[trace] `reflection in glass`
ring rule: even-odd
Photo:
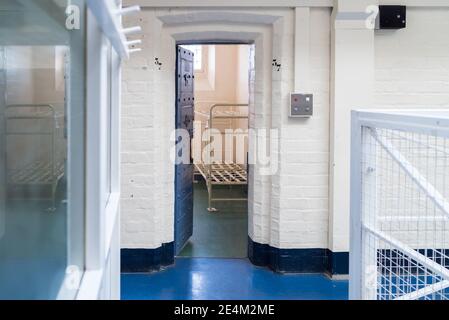
[[[72,281],[82,274],[83,266],[83,163],[84,88],[82,68],[84,56],[84,36],[80,30],[68,31],[65,27],[65,15],[66,1],[40,0],[33,1],[3,0],[0,4],[0,193],[0,299],[49,299],[74,297],[78,281]],[[65,282],[67,276],[73,278]],[[70,1],[72,5],[78,1]]]

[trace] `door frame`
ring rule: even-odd
[[[158,112],[152,112],[155,126],[155,145],[161,147],[161,152],[155,155],[154,190],[153,198],[161,200],[153,203],[148,202],[149,210],[148,221],[156,221],[161,228],[156,231],[152,227],[144,228],[148,233],[148,238],[138,244],[144,248],[156,249],[157,254],[163,252],[163,260],[156,265],[173,265],[174,207],[174,169],[172,160],[174,147],[174,142],[172,138],[175,94],[175,62],[176,44],[214,43],[239,43],[252,45],[251,51],[255,58],[251,73],[257,80],[251,83],[251,87],[254,91],[254,101],[250,101],[250,111],[254,115],[250,121],[250,129],[269,129],[282,127],[282,117],[272,116],[281,114],[280,108],[285,104],[278,98],[279,92],[286,92],[279,79],[285,72],[273,72],[272,59],[284,53],[282,43],[294,41],[282,33],[283,27],[294,17],[288,12],[276,10],[265,11],[249,9],[243,12],[232,10],[227,11],[217,10],[198,15],[196,10],[188,11],[175,10],[170,12],[162,8],[148,14],[148,18],[153,27],[146,33],[154,40],[147,51],[148,55],[154,54],[163,64],[161,68],[153,67],[147,72],[154,87],[150,102],[152,108]],[[279,171],[269,174],[263,174],[266,166],[258,163],[250,168],[248,223],[249,247],[253,243],[263,246],[269,245],[278,246],[280,242],[279,230],[272,230],[273,220],[278,221],[279,201],[273,195],[277,191],[280,175]],[[290,53],[286,52],[287,58],[291,57]],[[169,148],[165,145],[169,141]]]
[[[190,40],[176,41],[175,45],[176,55],[179,47],[183,45],[254,45],[254,41],[231,40],[233,39],[225,40]],[[174,190],[174,197],[175,201],[174,210],[174,230],[173,228],[174,244],[175,249],[174,252],[174,258],[177,256],[176,251],[176,235],[177,227],[176,214],[177,208],[176,203],[177,195],[176,191],[178,181],[175,167]],[[177,77],[178,69],[178,59],[176,59],[175,84],[176,91],[175,96],[175,129],[178,129],[176,118],[178,105],[177,103],[178,99]],[[251,179],[249,179],[249,168],[248,170],[248,188],[249,188]],[[248,127],[250,126],[251,116],[249,112]],[[247,244],[247,256],[249,256],[249,248]],[[250,137],[248,135],[248,146],[251,145],[249,141]],[[251,100],[251,92],[248,94],[250,95],[249,100]],[[249,216],[248,218],[248,229],[249,227]],[[195,104],[193,108],[195,112]],[[249,229],[248,231],[248,238],[249,236]],[[189,242],[187,241],[184,246]],[[250,152],[248,148],[248,153]],[[194,203],[194,198],[192,200]],[[180,252],[183,250],[181,248]],[[248,78],[248,82],[250,81]],[[193,185],[193,179],[192,182]]]

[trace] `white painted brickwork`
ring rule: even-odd
[[[185,14],[187,18],[204,19],[204,15],[192,14],[203,11],[147,9],[139,14],[139,23],[144,29],[143,50],[125,64],[123,74],[122,219],[122,248],[155,248],[164,243],[173,241],[174,169],[169,161],[170,149],[169,135],[174,126],[175,37],[182,39],[196,34],[201,39],[201,33],[208,31],[220,36],[225,33],[255,38],[255,67],[250,77],[254,83],[250,124],[251,128],[271,127],[280,129],[280,170],[271,177],[259,176],[255,169],[251,174],[254,179],[249,191],[249,233],[254,241],[282,248],[329,248],[329,124],[331,64],[331,8],[310,8],[309,83],[310,91],[314,93],[315,115],[310,119],[288,119],[289,94],[294,89],[294,11],[290,9],[277,10],[245,9],[232,12],[232,16],[255,14],[262,16],[257,24],[215,24],[212,32],[205,21],[187,25],[163,24],[158,16],[175,18],[180,14]],[[375,105],[402,107],[409,106],[449,106],[449,9],[409,8],[408,13],[408,29],[396,31],[375,31]],[[274,57],[282,63],[281,72],[275,72],[270,65]],[[156,56],[163,64],[160,71],[153,63]],[[268,21],[270,16],[277,16],[274,22]],[[125,23],[131,26],[133,21],[129,20]],[[349,224],[349,212],[345,215]]]
[[[381,107],[396,107],[437,108],[449,107],[449,8],[408,8],[407,15],[407,28],[396,32],[377,31],[375,41],[376,84],[375,91],[375,103]]]
[[[330,249],[334,251],[349,251],[349,164],[350,160],[349,149],[350,132],[349,127],[350,109],[377,108],[434,108],[449,107],[448,91],[443,88],[449,79],[448,64],[448,54],[449,46],[447,37],[448,25],[448,8],[408,7],[407,28],[402,30],[377,30],[371,42],[371,35],[363,29],[353,29],[349,24],[339,31],[339,36],[349,35],[344,40],[340,37],[337,42],[331,45],[340,47],[338,61],[334,65],[340,76],[335,85],[336,93],[333,97],[339,101],[333,113],[336,115],[330,125],[339,129],[331,132],[330,138],[336,143],[334,151],[331,148],[331,158],[334,158],[334,172],[331,171],[330,224],[330,234],[329,241]],[[343,70],[339,62],[344,64]]]
[[[392,33],[378,32],[375,39],[376,53],[376,74],[375,101],[378,106],[386,108],[449,108],[449,26],[449,9],[409,8],[407,29]],[[389,188],[384,187],[382,198],[385,207],[393,211],[384,214],[401,215],[408,214],[414,216],[426,217],[432,212],[433,204],[417,188],[409,179],[403,178],[403,172],[400,176],[400,182],[390,177]],[[441,221],[437,223],[406,223],[386,224],[394,237],[415,248],[423,248],[440,243],[437,248],[446,248],[448,239],[442,236],[441,230],[447,230],[447,224]],[[445,180],[446,174],[436,156],[443,157],[430,146],[429,150],[420,145],[402,141],[399,145],[403,147],[413,147],[412,152],[400,149],[401,153],[441,192],[446,190],[440,182]],[[426,139],[416,133],[413,138],[417,141]],[[433,171],[439,163],[439,170],[443,170],[437,174]],[[402,205],[398,213],[393,210]],[[413,203],[411,207],[405,203]],[[393,194],[396,198],[389,199]],[[433,138],[430,143],[436,143]],[[444,149],[443,142],[440,149]],[[397,192],[400,188],[404,192]]]
[[[312,31],[316,36],[311,39],[312,88],[315,92],[316,117],[309,120],[288,120],[289,93],[293,90],[293,67],[294,13],[292,9],[264,11],[257,10],[245,12],[250,14],[275,15],[280,18],[270,26],[266,23],[247,28],[260,34],[255,40],[256,51],[255,68],[253,74],[254,88],[251,128],[265,128],[269,126],[281,129],[280,135],[286,139],[280,145],[281,154],[279,171],[272,177],[259,176],[256,169],[252,173],[255,181],[250,187],[250,234],[253,240],[279,247],[327,247],[328,185],[328,135],[330,36],[330,9],[312,9],[311,17]],[[190,12],[185,10],[146,10],[139,15],[145,31],[143,52],[137,54],[130,63],[124,66],[123,119],[123,145],[122,246],[128,248],[154,248],[173,240],[173,167],[168,161],[170,145],[167,140],[174,125],[174,73],[175,53],[172,49],[174,41],[169,33],[176,33],[176,26],[162,24],[156,17]],[[282,63],[282,71],[276,73],[270,65],[274,56]],[[243,28],[236,26],[216,27],[231,32],[239,32]],[[155,56],[163,63],[161,70],[156,69],[154,63]],[[301,228],[302,237],[298,237],[295,227]],[[190,26],[191,31],[202,29]]]
[[[278,191],[280,199],[279,203],[280,217],[280,248],[327,248],[328,222],[329,138],[329,110],[330,46],[330,22],[331,10],[326,8],[311,9],[310,18],[310,69],[309,87],[314,96],[314,117],[310,119],[289,119],[287,115],[289,100],[281,110],[286,112],[282,114],[281,153],[281,183]],[[287,68],[293,71],[293,66]],[[292,80],[294,75],[290,74]]]

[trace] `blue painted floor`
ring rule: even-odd
[[[175,267],[170,267],[163,271],[149,274],[121,274],[122,300],[247,300],[251,299],[258,300],[344,300],[348,298],[348,281],[333,281],[322,275],[282,275],[274,273],[267,268],[255,267],[246,259],[189,258],[177,258]]]

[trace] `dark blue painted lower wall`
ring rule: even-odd
[[[327,263],[327,272],[333,275],[345,275],[349,274],[349,252],[334,252],[328,249],[326,249],[327,255],[326,259]]]
[[[349,252],[343,252],[335,253],[328,249],[281,249],[272,247],[266,244],[262,244],[255,242],[248,238],[248,256],[250,261],[255,265],[268,267],[276,272],[283,273],[328,273],[334,275],[345,275],[349,273]],[[148,272],[160,270],[160,268],[174,264],[174,243],[172,242],[155,249],[121,249],[121,271],[125,273]]]
[[[258,266],[266,266],[276,272],[285,273],[329,273],[333,275],[344,275],[349,273],[349,252],[335,253],[328,249],[281,249],[258,243],[249,238],[248,241],[248,248],[249,258],[252,263]]]
[[[148,272],[158,270],[162,267],[167,266],[174,264],[174,243],[173,242],[164,244],[160,247],[155,249],[121,249],[121,272],[128,273],[144,272]]]

